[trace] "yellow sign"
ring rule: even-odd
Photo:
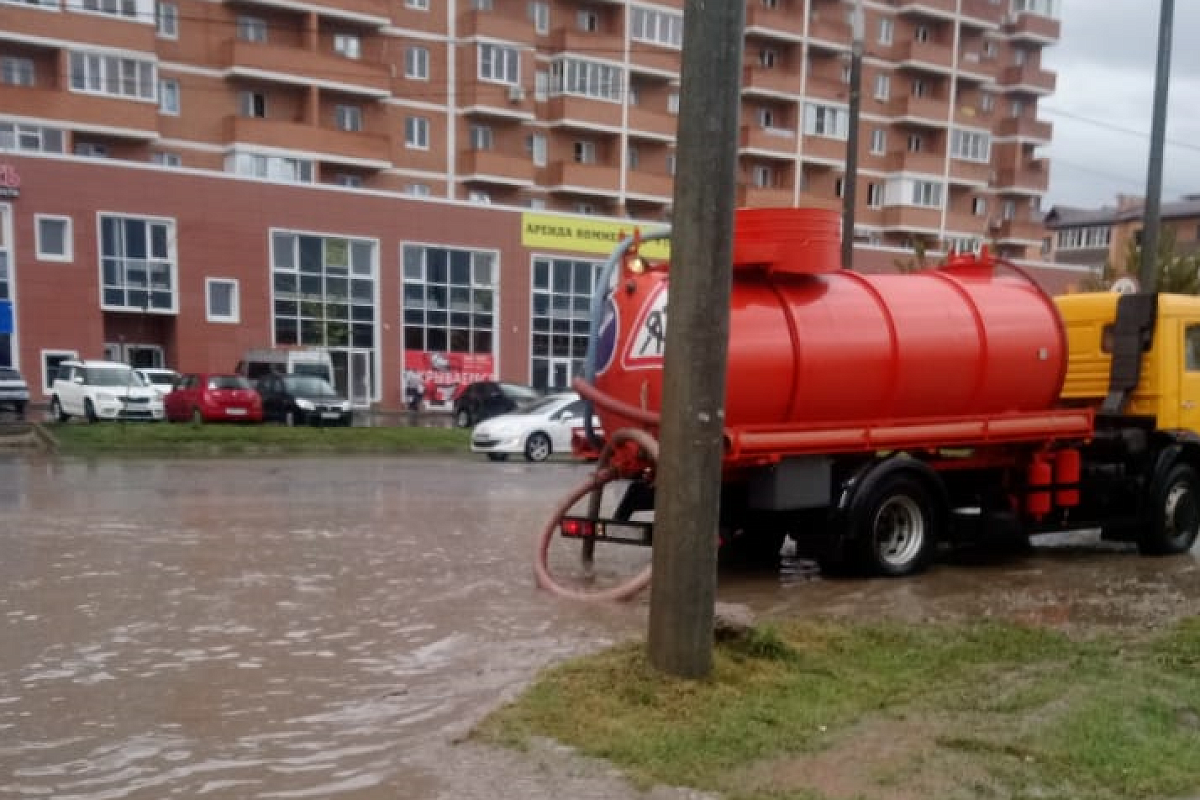
[[[527,212],[522,214],[522,244],[529,249],[548,249],[583,253],[610,254],[623,239],[632,236],[636,228],[640,229],[643,236],[664,229],[660,226],[621,222],[583,219],[543,213]],[[669,252],[669,241],[663,240],[649,243],[641,249],[642,254],[655,258],[666,258]]]

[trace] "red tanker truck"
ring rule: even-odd
[[[938,267],[908,274],[868,275],[839,269],[838,218],[834,212],[797,209],[742,209],[736,215],[726,400],[720,534],[722,551],[778,554],[785,534],[827,567],[895,577],[923,569],[939,544],[1023,537],[1074,528],[1100,528],[1106,538],[1132,541],[1147,555],[1190,551],[1200,526],[1200,298],[1165,295],[1079,294],[1052,299],[1021,268],[987,254],[954,256]],[[557,578],[549,546],[559,536],[579,540],[588,562],[598,545],[650,545],[670,270],[687,268],[646,254],[657,236],[628,240],[615,252],[592,300],[592,336],[585,372],[574,387],[593,404],[608,436],[595,473],[559,506],[538,542],[538,583],[566,595],[625,597],[649,583],[649,567],[606,589],[576,589]],[[614,510],[604,494],[621,488]]]

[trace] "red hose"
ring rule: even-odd
[[[622,476],[618,470],[609,466],[609,462],[617,448],[627,442],[634,442],[643,450],[650,461],[656,462],[658,457],[658,445],[656,440],[645,432],[638,429],[620,429],[611,436],[600,457],[596,471],[583,483],[570,493],[556,508],[539,538],[534,563],[534,571],[538,586],[551,592],[557,596],[577,600],[617,601],[630,599],[649,585],[651,579],[652,565],[648,565],[630,579],[610,588],[591,591],[570,588],[562,585],[551,575],[548,564],[549,546],[559,528],[562,519],[576,503],[592,492],[599,491],[607,484]]]

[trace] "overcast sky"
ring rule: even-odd
[[[1045,152],[1051,159],[1051,184],[1043,208],[1059,204],[1090,208],[1113,204],[1117,193],[1144,195],[1146,186],[1159,20],[1160,0],[1061,0],[1061,41],[1043,51],[1043,65],[1058,73],[1056,92],[1040,102],[1040,118],[1053,123],[1053,144]],[[1174,200],[1185,194],[1200,194],[1200,50],[1195,46],[1194,35],[1200,28],[1200,0],[1176,0],[1167,133],[1163,177],[1163,201]]]

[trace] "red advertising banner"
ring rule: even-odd
[[[452,353],[429,351],[406,350],[404,364],[405,400],[408,407],[414,409],[451,410],[457,389],[475,381],[496,379],[493,354]]]

